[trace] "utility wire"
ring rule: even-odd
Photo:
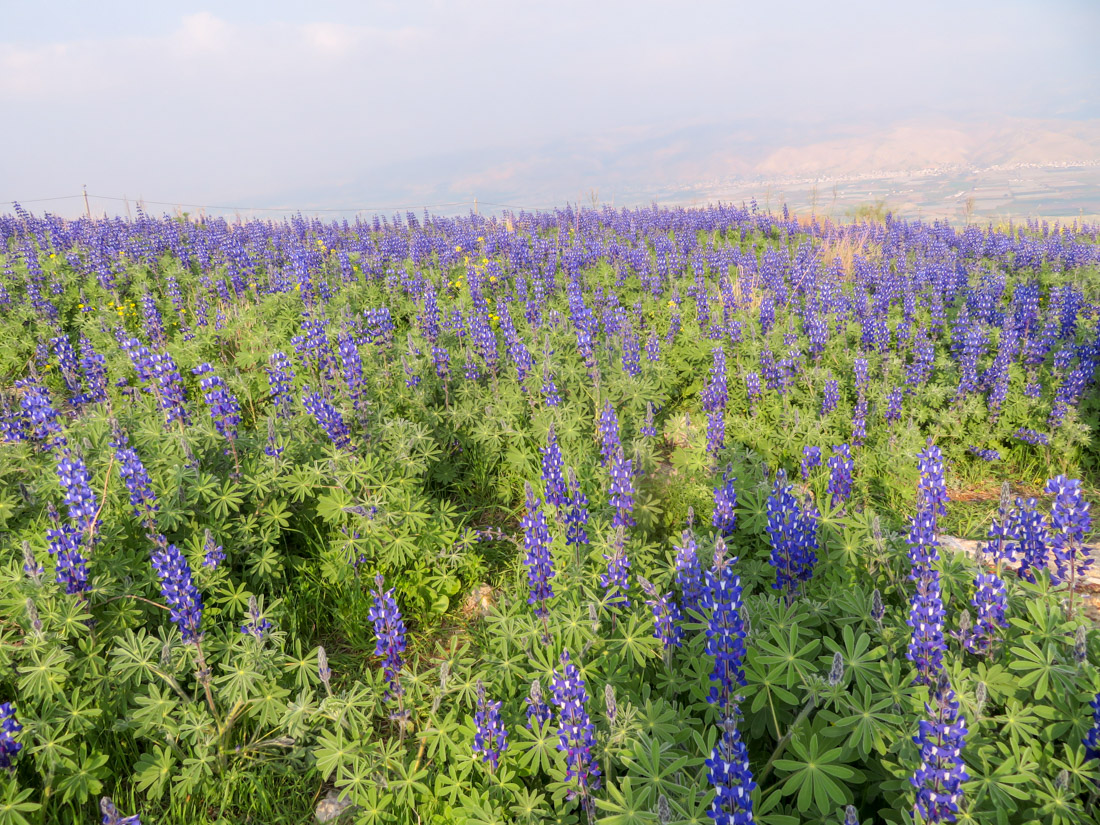
[[[427,209],[468,205],[484,205],[524,211],[533,211],[554,207],[531,207],[476,200],[458,201],[432,204],[380,205],[338,208],[307,208],[240,206],[215,205],[157,201],[140,198],[133,199],[125,197],[109,196],[87,193],[86,197],[90,199],[111,201],[160,206],[246,212],[255,211],[289,213],[297,212],[316,213],[378,212],[396,210]],[[0,204],[14,205],[83,198],[84,194],[43,198],[0,201]]]

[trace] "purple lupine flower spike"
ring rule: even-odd
[[[376,639],[375,655],[383,658],[383,676],[387,683],[389,695],[397,696],[401,695],[401,687],[398,681],[398,675],[403,663],[402,655],[406,648],[406,629],[394,596],[395,589],[384,590],[384,577],[379,573],[375,578],[376,589],[372,606],[368,613],[368,618],[373,622]]]
[[[16,741],[14,737],[22,730],[22,725],[16,720],[14,704],[8,702],[0,703],[0,768],[14,771],[14,760],[22,749],[22,744]]]
[[[581,798],[583,804],[591,792],[599,788],[601,772],[595,758],[595,727],[591,722],[587,707],[588,695],[579,670],[570,660],[569,651],[563,651],[561,658],[562,669],[560,674],[555,670],[551,688],[554,704],[558,711],[559,731],[559,741],[558,750],[566,754],[566,782],[569,786],[567,793],[569,799]]]
[[[708,781],[715,789],[715,797],[707,814],[717,825],[750,825],[754,820],[753,815],[752,792],[756,787],[749,764],[748,748],[740,736],[738,725],[739,714],[735,708],[720,724],[722,735],[705,763]]]
[[[508,746],[508,733],[501,720],[500,709],[503,702],[487,700],[483,683],[479,680],[477,686],[477,710],[475,714],[475,734],[473,744],[474,755],[480,756],[482,761],[490,764],[490,771],[495,772],[499,765],[500,758]]]
[[[191,568],[183,555],[174,544],[169,544],[163,535],[154,537],[154,548],[151,554],[152,565],[161,582],[161,593],[169,607],[171,620],[177,625],[185,642],[197,642],[201,640],[202,596],[193,583]]]
[[[528,604],[534,606],[535,615],[545,619],[549,612],[547,602],[554,594],[550,582],[555,573],[550,553],[551,538],[541,503],[528,482],[526,486],[526,500],[527,512],[523,518],[525,555],[524,562],[528,570],[529,593]]]
[[[552,711],[545,701],[541,683],[537,678],[532,680],[528,695],[525,700],[526,728],[532,729],[533,725],[542,726],[550,720]]]
[[[741,614],[742,606],[740,577],[733,572],[737,558],[727,558],[724,540],[720,536],[716,543],[713,567],[705,574],[705,591],[702,607],[708,611],[706,630],[706,652],[716,660],[710,678],[713,683],[707,701],[729,712],[733,706],[740,687],[746,684],[744,665],[746,632]]]
[[[920,763],[910,781],[916,792],[915,818],[922,823],[955,823],[962,795],[962,786],[969,778],[962,757],[967,731],[965,717],[959,713],[959,703],[945,675],[941,674],[933,685],[932,702],[925,705],[927,718],[919,722],[919,733],[913,738],[920,750]]]

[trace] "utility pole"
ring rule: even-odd
[[[89,204],[86,183],[83,186],[83,196],[85,207],[86,217],[91,220],[90,208]]]

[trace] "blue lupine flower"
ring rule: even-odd
[[[59,371],[68,391],[69,395],[75,397],[80,389],[80,379],[76,354],[68,337],[64,336],[55,336],[50,342],[58,359]]]
[[[762,390],[760,376],[757,372],[750,372],[745,375],[745,382],[746,390],[750,411],[755,410],[755,405],[762,397]]]
[[[255,596],[250,596],[248,604],[247,621],[239,627],[242,634],[251,636],[260,641],[262,641],[270,631],[273,625],[267,618],[262,615],[257,600]]]
[[[211,569],[216,569],[226,557],[223,547],[216,542],[211,531],[207,529],[204,535],[204,544],[203,548],[204,558],[202,566]]]
[[[1016,498],[1015,507],[1009,519],[1008,531],[1016,540],[1008,545],[1005,556],[1009,559],[1018,557],[1019,561],[1018,576],[1032,582],[1036,582],[1036,571],[1048,570],[1049,552],[1049,530],[1046,518],[1037,508],[1036,499],[1024,499]]]
[[[821,447],[808,445],[803,447],[801,464],[800,468],[803,481],[809,481],[810,472],[815,468],[821,465],[822,457]]]
[[[568,470],[569,491],[568,506],[564,516],[566,527],[566,546],[584,544],[588,542],[588,537],[586,529],[589,516],[587,508],[588,500],[580,488],[579,482],[571,466]]]
[[[57,412],[54,409],[47,389],[29,380],[18,380],[15,385],[18,390],[22,390],[20,397],[20,405],[27,423],[31,437],[49,449],[66,444]]]
[[[623,526],[619,526],[616,531],[616,536],[611,553],[603,556],[607,564],[606,572],[600,575],[600,585],[606,596],[606,602],[609,607],[629,607],[630,601],[628,595],[630,562],[625,550],[625,538]]]
[[[943,626],[945,612],[942,601],[939,570],[926,565],[916,580],[917,587],[911,602],[910,614],[907,623],[912,630],[906,656],[917,669],[916,683],[921,684],[932,684],[942,669],[945,644]]]
[[[703,572],[697,554],[697,544],[693,531],[689,528],[685,528],[682,533],[681,544],[673,546],[676,551],[675,567],[677,583],[681,590],[682,599],[685,610],[696,611],[701,609],[705,594],[705,588]]]
[[[955,822],[962,797],[962,786],[969,778],[962,757],[967,731],[965,717],[959,714],[959,703],[946,677],[942,676],[934,684],[932,703],[924,705],[929,718],[919,721],[919,733],[913,738],[920,750],[920,764],[910,780],[916,791],[915,818],[924,823]]]
[[[839,402],[839,382],[834,379],[830,379],[825,382],[824,389],[824,394],[820,412],[820,416],[824,417],[833,411],[837,406]]]
[[[1001,459],[1000,453],[995,449],[984,449],[973,445],[968,448],[967,452],[971,453],[981,460],[987,462],[993,462]]]
[[[570,799],[587,799],[590,793],[600,787],[601,772],[595,758],[594,751],[596,746],[595,727],[591,722],[587,707],[588,695],[578,668],[570,662],[569,651],[563,651],[561,658],[562,672],[555,670],[551,686],[554,704],[558,710],[559,732],[558,750],[566,754],[567,773],[565,781],[570,785],[566,795]]]
[[[275,351],[270,357],[266,370],[268,377],[272,402],[280,414],[285,417],[290,415],[292,401],[291,388],[295,376],[289,358],[280,351]]]
[[[746,684],[744,665],[746,632],[741,614],[742,606],[740,577],[733,572],[737,558],[726,558],[724,540],[719,536],[716,545],[713,568],[707,571],[705,577],[705,590],[702,606],[708,612],[706,628],[706,653],[716,660],[710,679],[713,683],[707,701],[729,711],[733,706],[739,687]]]
[[[1088,570],[1093,562],[1084,546],[1085,536],[1091,526],[1090,505],[1082,496],[1081,481],[1060,475],[1047,481],[1046,492],[1054,495],[1050,517],[1052,538],[1051,547],[1057,570],[1054,583],[1069,580],[1072,587],[1077,577]]]
[[[1049,445],[1049,437],[1045,434],[1035,431],[1036,430],[1021,427],[1013,433],[1013,437],[1019,440],[1032,445]]]
[[[90,476],[82,459],[74,452],[66,449],[57,464],[56,471],[62,487],[69,515],[78,531],[82,533],[90,527],[98,509],[96,496],[89,485]]]
[[[888,424],[893,424],[901,419],[902,405],[904,393],[902,387],[896,387],[887,394],[887,405],[883,416]]]
[[[973,653],[982,654],[990,650],[997,630],[1009,626],[1006,616],[1007,606],[1007,598],[1004,582],[995,574],[986,574],[978,572],[975,579],[976,592],[970,603],[976,608],[977,619],[969,635],[965,640],[967,648]]]
[[[610,401],[607,401],[603,408],[597,422],[597,428],[600,438],[600,450],[603,464],[605,468],[615,455],[617,449],[621,449],[618,418]]]
[[[437,376],[440,380],[445,381],[450,377],[450,352],[445,347],[433,346],[431,350],[432,361]]]
[[[402,655],[406,648],[406,629],[394,596],[395,589],[383,590],[384,580],[382,574],[377,574],[375,580],[376,589],[368,617],[373,623],[376,639],[375,655],[383,658],[383,676],[387,683],[389,694],[400,697],[401,687],[398,681],[398,675],[403,663]]]
[[[307,387],[307,392],[302,401],[305,408],[314,418],[336,447],[346,450],[351,449],[350,430],[339,412],[325,397],[318,393],[309,392]]]
[[[569,499],[565,479],[563,474],[564,460],[558,443],[554,426],[550,426],[547,438],[547,446],[541,449],[542,458],[542,479],[545,483],[545,500],[557,510],[562,510],[568,503]]]
[[[544,397],[546,405],[552,407],[557,407],[561,402],[561,398],[552,374],[549,361],[544,364],[543,375],[543,382],[541,388],[541,392]]]
[[[10,702],[0,703],[0,768],[14,770],[14,760],[23,747],[21,743],[15,741],[15,735],[22,730],[22,726],[16,719],[14,705]]]
[[[654,637],[661,642],[665,650],[682,645],[683,631],[680,625],[683,619],[681,612],[673,597],[672,592],[662,594],[645,578],[639,577],[639,583],[646,596],[646,603],[651,609],[654,619]]]
[[[660,360],[660,346],[659,339],[655,331],[650,331],[645,348],[647,360],[652,363],[658,363]]]
[[[632,513],[634,503],[633,460],[626,460],[623,451],[620,446],[615,452],[610,470],[609,504],[616,510],[612,520],[613,526],[620,527],[634,526],[635,522]]]
[[[91,342],[87,337],[81,335],[80,344],[80,357],[79,364],[83,379],[83,391],[73,399],[76,404],[90,404],[103,402],[107,401],[107,381],[106,362],[104,357],[95,351]]]
[[[532,680],[528,696],[525,699],[526,728],[530,730],[536,725],[541,727],[551,719],[552,711],[544,700],[544,695],[540,681],[536,678]]]
[[[842,444],[833,447],[833,454],[827,462],[830,472],[827,492],[831,497],[831,505],[835,508],[846,502],[851,497],[852,483],[852,472],[854,464],[848,444]]]
[[[477,684],[477,710],[475,714],[475,734],[473,744],[474,755],[480,756],[482,761],[490,764],[490,770],[495,771],[499,766],[499,760],[508,746],[508,733],[502,722],[500,713],[501,701],[487,701],[483,683],[479,680]]]
[[[640,434],[648,438],[653,438],[658,434],[654,422],[654,408],[652,402],[647,402],[647,410],[646,417],[643,424],[639,429]]]
[[[236,441],[238,435],[237,428],[241,422],[240,406],[235,396],[230,393],[224,380],[215,374],[210,363],[203,363],[192,370],[193,374],[200,376],[200,387],[204,392],[204,399],[210,410],[211,418],[218,432],[230,442]]]
[[[1093,711],[1092,718],[1093,722],[1085,737],[1082,741],[1085,746],[1085,756],[1086,760],[1093,760],[1100,759],[1100,694],[1097,694],[1089,704]]]
[[[853,412],[852,425],[852,433],[851,444],[857,447],[862,446],[866,437],[866,422],[868,407],[868,402],[865,394],[860,393],[857,399],[857,402]]]
[[[720,724],[722,734],[706,762],[708,782],[715,788],[716,795],[707,813],[716,825],[748,825],[754,821],[753,813],[752,792],[756,787],[750,767],[747,747],[739,735],[738,722],[739,715],[735,709]]]
[[[725,433],[725,412],[728,399],[726,364],[724,349],[717,346],[713,351],[713,361],[708,381],[701,394],[703,408],[707,415],[708,424],[707,431],[707,451],[715,457],[724,445]]]
[[[152,487],[151,479],[138,454],[129,444],[125,432],[116,427],[111,441],[119,467],[119,474],[127,488],[134,515],[144,523],[150,523],[158,507]]]
[[[59,525],[56,527],[47,529],[48,551],[55,557],[56,581],[65,587],[65,592],[70,595],[80,594],[88,589],[86,561],[80,550],[84,536],[82,531],[71,525]]]
[[[767,529],[772,549],[770,561],[776,572],[776,580],[772,588],[783,591],[790,597],[797,593],[802,582],[809,581],[816,563],[817,537],[817,512],[812,506],[800,507],[792,492],[792,485],[787,484],[785,471],[779,470],[773,490],[766,503]]]
[[[174,544],[169,544],[164,536],[156,536],[154,540],[154,548],[151,554],[152,565],[161,582],[161,593],[169,608],[171,620],[177,625],[185,642],[197,642],[201,640],[202,596],[193,583],[192,571],[184,556]]]
[[[723,474],[721,483],[714,488],[714,509],[712,517],[712,526],[716,528],[722,536],[729,538],[733,534],[736,524],[736,515],[737,497],[734,484],[736,478],[729,477],[730,467]]]
[[[185,407],[186,397],[180,373],[174,361],[169,353],[151,354],[151,370],[157,386],[157,394],[168,425],[178,421],[183,426],[190,425],[190,417]]]
[[[947,498],[942,453],[938,447],[928,444],[924,450],[918,454],[918,468],[920,475],[920,480],[918,486],[918,503],[921,508],[930,509],[934,517],[946,514],[946,504]]]
[[[547,602],[554,594],[550,582],[555,573],[550,555],[551,538],[541,503],[528,482],[526,486],[526,502],[527,512],[523,518],[525,555],[524,562],[528,570],[529,593],[528,604],[534,606],[535,615],[545,619],[549,612]]]
[[[345,332],[337,336],[337,352],[341,365],[341,374],[349,397],[355,410],[361,410],[365,387],[362,362],[358,346],[353,336]]]

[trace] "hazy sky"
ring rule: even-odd
[[[220,4],[0,0],[0,202],[89,192],[175,202],[304,206],[432,202],[424,198],[529,191],[533,198],[571,199],[578,179],[598,186],[618,154],[645,145],[648,161],[659,160],[665,145],[690,145],[696,134],[727,140],[726,152],[756,141],[824,138],[847,125],[876,126],[933,116],[977,120],[999,117],[1090,118],[1100,117],[1100,2],[988,0],[908,3],[872,2],[527,2],[228,2]],[[616,171],[645,183],[645,163]]]

